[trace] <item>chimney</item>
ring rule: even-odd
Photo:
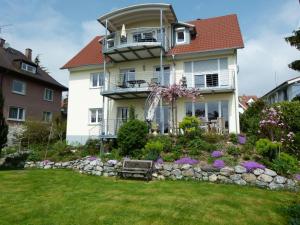
[[[32,58],[32,50],[30,48],[26,48],[28,49],[25,49],[25,55],[31,62]]]
[[[1,38],[0,39],[0,47],[4,47],[5,41],[5,39]]]

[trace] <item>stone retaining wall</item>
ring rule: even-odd
[[[197,165],[193,166],[188,164],[181,165],[173,163],[166,163],[162,164],[155,164],[155,170],[152,175],[153,179],[163,180],[167,179],[178,180],[193,180],[214,182],[221,183],[230,183],[240,185],[249,185],[272,189],[286,189],[295,191],[299,191],[299,181],[280,176],[275,171],[268,169],[256,169],[252,171],[248,171],[245,167],[238,165],[234,167],[225,167],[221,169],[217,169],[210,166],[202,166]],[[91,157],[87,157],[82,159],[66,162],[58,162],[56,163],[48,161],[38,162],[26,162],[25,168],[32,168],[55,169],[62,168],[73,169],[81,173],[99,176],[116,176],[118,170],[122,167],[122,163],[115,160],[110,160],[106,162],[102,162],[99,158]]]

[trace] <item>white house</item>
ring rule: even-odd
[[[160,96],[150,91],[149,85],[154,84],[165,87],[177,83],[184,82],[188,88],[197,88],[202,94],[203,98],[199,98],[194,102],[186,98],[182,98],[177,101],[176,114],[178,123],[187,115],[195,115],[208,123],[220,119],[224,122],[224,128],[229,132],[239,133],[239,127],[237,69],[237,50],[244,47],[243,41],[236,15],[229,15],[205,19],[196,19],[192,21],[184,22],[179,21],[171,4],[151,3],[130,6],[113,11],[101,16],[98,20],[106,29],[105,35],[96,37],[75,56],[61,68],[70,71],[69,84],[69,100],[67,134],[67,141],[84,143],[87,139],[100,137],[115,138],[120,125],[127,120],[129,106],[134,106],[139,119],[143,120],[147,119],[158,124],[161,133],[170,132],[170,106],[164,102]]]

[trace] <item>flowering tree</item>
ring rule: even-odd
[[[259,124],[259,132],[264,136],[268,138],[273,142],[276,141],[286,144],[292,143],[294,140],[294,133],[289,131],[289,126],[283,122],[283,116],[279,106],[275,106],[273,107],[267,108],[262,111],[261,120]]]
[[[180,84],[173,84],[169,86],[165,87],[164,87],[157,85],[153,85],[150,87],[151,91],[152,91],[160,95],[162,99],[166,102],[171,105],[171,112],[172,126],[172,130],[177,130],[175,124],[177,124],[177,121],[175,121],[176,115],[175,117],[176,111],[176,103],[179,98],[184,97],[191,98],[193,102],[197,99],[196,98],[201,96],[200,92],[198,89],[194,88],[188,88],[185,86],[180,82]]]

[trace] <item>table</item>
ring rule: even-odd
[[[146,83],[146,81],[144,80],[131,80],[126,82],[131,85],[132,88],[135,87],[136,83],[137,84],[139,88],[141,86],[139,85]]]

